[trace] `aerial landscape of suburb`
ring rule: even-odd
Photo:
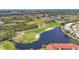
[[[1,9],[0,12],[0,50],[79,50],[79,9]]]

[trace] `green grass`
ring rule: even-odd
[[[31,33],[26,34],[28,33],[24,33],[24,35],[15,40],[17,43],[31,43],[37,41],[37,39],[35,39],[36,34],[31,32]]]
[[[13,45],[14,44],[8,41],[5,42],[2,42],[0,48],[4,50],[14,50],[15,48],[15,46]]]
[[[37,34],[42,32],[45,31],[46,28],[52,28],[52,29],[58,26],[60,26],[61,23],[59,21],[55,21],[57,22],[53,23],[46,25],[47,26],[43,28],[41,27],[42,28],[37,28],[25,31],[28,33],[31,32],[37,33]]]
[[[31,21],[27,23],[30,24],[36,24],[42,27],[44,26],[42,25],[46,25],[45,24],[43,20],[34,18],[34,21]]]
[[[25,32],[27,33],[31,32],[36,33],[36,34],[41,32],[45,30],[42,28],[35,28],[37,29],[32,29]]]
[[[39,35],[47,30],[44,30],[50,28],[54,29],[56,27],[60,25],[60,22],[59,21],[55,21],[54,23],[46,24],[44,23],[44,21],[40,21],[41,20],[31,21],[30,23],[33,22],[33,23],[36,23],[41,26],[38,28],[27,30],[24,32],[24,35],[17,39],[15,41],[19,43],[31,43],[37,41],[38,39],[35,38],[36,35],[39,34]],[[45,25],[45,26],[44,25]],[[44,27],[43,26],[44,26]]]
[[[48,28],[54,28],[58,26],[60,26],[61,23],[58,21],[54,22],[56,23],[49,24]]]

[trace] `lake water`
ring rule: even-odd
[[[22,50],[31,48],[36,49],[42,48],[41,47],[42,45],[52,43],[69,43],[71,39],[67,36],[65,35],[64,34],[61,30],[60,27],[57,27],[57,28],[44,32],[41,34],[40,33],[40,37],[38,41],[31,44],[24,44],[16,43],[16,46],[14,46],[18,49],[21,49]]]

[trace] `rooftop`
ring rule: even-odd
[[[79,46],[75,44],[67,43],[54,43],[56,44],[51,43],[53,44],[48,44],[47,47],[48,50],[52,50],[63,49],[79,49]]]

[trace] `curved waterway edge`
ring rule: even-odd
[[[68,37],[62,32],[60,27],[56,27],[56,28],[42,33],[41,32],[39,40],[33,43],[27,44],[16,43],[15,47],[18,49],[22,49],[21,50],[33,48],[34,49],[39,49],[43,46],[41,45],[46,45],[50,43],[69,43],[71,39],[71,38]]]

